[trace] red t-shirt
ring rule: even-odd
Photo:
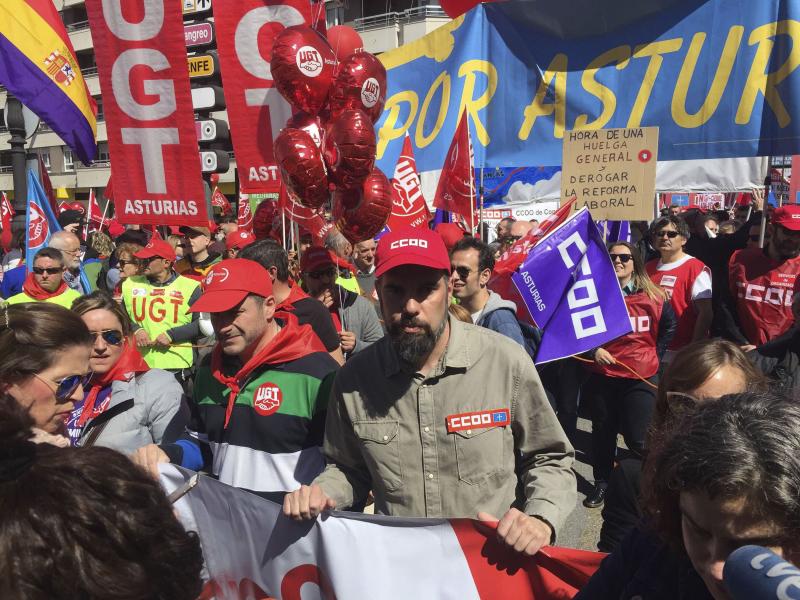
[[[658,329],[665,300],[653,300],[643,292],[638,292],[625,297],[626,304],[633,332],[604,345],[603,348],[618,360],[624,363],[633,369],[644,378],[648,378],[658,373],[659,363],[657,348]],[[638,377],[621,365],[599,365],[595,363],[588,368],[605,376],[634,379]]]
[[[737,251],[732,255],[729,265],[729,282],[732,296],[735,303],[741,329],[750,344],[761,345],[787,331],[794,322],[791,307],[793,299],[798,290],[800,269],[800,258],[790,259],[781,262],[773,261],[761,248],[747,248]]]
[[[698,279],[702,276],[707,279],[707,298],[711,300],[711,271],[701,260],[690,256],[684,258],[673,268],[663,268],[670,265],[663,265],[659,268],[660,259],[654,259],[646,264],[646,270],[652,281],[658,285],[667,293],[678,320],[678,326],[674,337],[669,346],[669,350],[677,350],[689,344],[692,340],[697,320],[698,314],[693,301],[693,290]]]

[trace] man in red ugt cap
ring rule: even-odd
[[[533,363],[522,346],[493,331],[451,318],[448,311],[452,291],[449,257],[441,236],[425,228],[402,228],[383,235],[377,247],[376,287],[388,335],[349,360],[337,374],[329,407],[324,450],[329,465],[313,483],[285,496],[283,513],[296,519],[314,518],[324,509],[357,505],[373,490],[376,513],[414,517],[465,517],[499,521],[498,536],[516,550],[530,555],[555,540],[556,533],[576,503],[576,481],[571,469],[574,452],[548,402]]]
[[[308,325],[299,325],[295,316],[289,313],[276,313],[271,281],[268,272],[256,262],[244,259],[229,259],[216,264],[204,277],[202,294],[190,311],[209,313],[218,341],[211,354],[198,368],[193,394],[196,410],[187,434],[174,444],[141,448],[135,455],[136,462],[153,470],[158,462],[172,462],[193,470],[209,470],[224,483],[243,488],[280,503],[286,491],[311,482],[322,470],[325,464],[321,449],[326,408],[334,373],[338,366]]]
[[[763,249],[757,247],[738,250],[732,255],[729,265],[729,279],[730,295],[727,300],[727,311],[733,315],[733,322],[727,323],[726,337],[750,349],[763,344],[785,333],[793,324],[792,304],[800,286],[800,205],[785,205],[774,210],[767,232],[769,241]]]

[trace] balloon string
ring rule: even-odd
[[[658,390],[658,386],[652,383],[642,376],[636,371],[625,363],[619,360],[620,359],[615,359],[617,364],[623,367],[632,373],[635,377],[639,379],[654,389]],[[596,361],[587,359],[577,356],[573,356],[573,358],[581,362],[592,364],[595,364]]]

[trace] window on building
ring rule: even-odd
[[[64,164],[64,171],[73,171],[75,168],[73,152],[70,149],[64,148],[63,152]]]
[[[51,169],[51,162],[50,153],[49,149],[46,149],[37,151],[37,153],[42,159],[43,164],[48,172],[49,173]]]
[[[97,158],[95,159],[95,163],[110,163],[110,157],[109,150],[107,142],[100,142],[98,145],[98,149]]]
[[[10,151],[0,151],[0,173],[6,173],[12,171],[12,156]]]
[[[344,23],[344,8],[337,2],[326,3],[326,24],[328,28],[336,25],[340,25]]]
[[[90,49],[89,50],[81,51],[76,53],[76,58],[77,58],[79,67],[84,76],[93,75],[97,73],[97,68],[94,51]]]
[[[102,97],[100,96],[93,96],[94,99],[97,105],[97,121],[104,121],[104,111]]]

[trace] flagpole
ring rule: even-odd
[[[470,232],[474,237],[475,233],[474,211],[475,205],[474,180],[474,171],[471,164],[470,167],[470,225],[471,229]]]
[[[110,202],[106,198],[106,202],[101,219],[101,223],[100,224],[99,229],[102,233],[102,231]]]
[[[92,209],[92,191],[90,187],[90,192],[88,206],[86,223],[84,229],[84,233],[83,238],[86,242],[88,235],[89,223],[91,219]]]
[[[285,209],[284,207],[281,211],[282,221],[282,244],[285,250],[287,248],[286,229],[286,222]]]
[[[483,221],[484,199],[484,169],[485,168],[481,167],[480,175],[479,198],[479,228],[482,234],[483,230]],[[484,238],[482,241],[487,242]]]

